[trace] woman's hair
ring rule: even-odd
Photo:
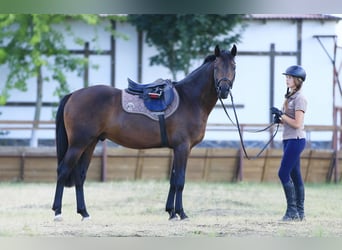
[[[293,91],[290,91],[289,87],[288,89],[287,87],[287,91],[285,95],[284,110],[286,111],[288,107],[288,99],[297,92],[301,89],[303,83],[303,79],[301,78],[292,76],[294,80],[294,83],[296,87]]]

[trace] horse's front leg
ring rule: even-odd
[[[167,200],[166,205],[166,209],[165,209],[169,214],[169,220],[172,220],[177,218],[177,216],[175,212],[174,204],[175,200],[176,188],[174,184],[172,184],[176,181],[174,181],[175,175],[173,174],[174,172],[174,167],[172,167],[172,169],[170,179],[170,186]]]
[[[182,198],[185,181],[185,166],[184,169],[181,170],[179,176],[177,176],[176,185],[175,184],[176,188],[175,207],[175,213],[179,216],[181,220],[187,219],[188,217],[185,213],[183,207],[183,203]]]
[[[181,220],[189,218],[184,212],[183,205],[182,196],[185,183],[185,174],[187,161],[190,150],[188,146],[184,144],[184,145],[178,147],[174,149],[174,155],[173,166],[171,174],[170,183],[170,188],[167,202],[166,207],[166,211],[168,211],[170,215],[170,219],[174,219],[177,213]]]

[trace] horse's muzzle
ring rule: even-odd
[[[217,89],[218,97],[224,99],[226,99],[228,97],[230,90],[232,87],[232,81],[231,81],[227,78],[223,78],[222,80],[221,78],[219,82],[218,80]]]
[[[220,98],[225,99],[228,97],[230,91],[230,87],[226,88],[228,87],[220,87],[219,91],[218,93]]]

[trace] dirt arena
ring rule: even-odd
[[[285,222],[279,221],[285,210],[285,198],[280,184],[222,183],[204,183],[188,182],[185,187],[183,199],[185,211],[190,219],[186,221],[168,221],[168,215],[164,210],[169,185],[167,181],[124,181],[120,182],[97,183],[93,182],[85,183],[85,192],[88,211],[91,216],[91,220],[81,222],[81,217],[76,212],[75,192],[73,188],[65,189],[63,203],[63,222],[54,222],[51,208],[55,185],[50,183],[37,184],[25,183],[0,183],[0,237],[30,236],[51,237],[116,237],[120,236],[165,237],[191,237],[196,236],[217,237],[221,236],[242,237],[250,236],[263,237],[342,237],[342,184],[306,185],[306,222]]]

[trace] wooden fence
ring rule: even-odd
[[[189,158],[186,175],[186,179],[194,181],[227,182],[241,181],[254,182],[274,182],[278,181],[278,177],[277,173],[282,154],[282,151],[278,149],[268,149],[260,158],[253,160],[248,160],[241,157],[240,150],[236,149],[222,148],[194,148]],[[172,150],[165,148],[158,149],[138,150],[129,149],[120,147],[116,148],[108,148],[103,152],[105,147],[100,148],[95,151],[88,171],[87,180],[96,181],[139,180],[164,180],[169,178],[170,168],[172,161]],[[51,147],[41,148],[19,147],[0,147],[0,181],[50,182],[56,181],[56,159],[55,148]],[[333,162],[335,158],[333,151],[320,151],[308,149],[303,152],[301,161],[303,178],[308,183],[318,183],[331,182],[333,174]],[[249,149],[248,152],[252,154],[260,149]],[[338,159],[341,163],[341,152],[338,153]],[[341,176],[337,178],[340,180]]]
[[[252,160],[247,160],[240,149],[230,148],[211,148],[194,148],[189,158],[186,174],[187,180],[200,181],[227,182],[241,181],[256,182],[275,182],[279,180],[277,174],[282,154],[282,150],[269,148],[259,158]],[[96,148],[88,172],[87,180],[98,181],[133,180],[145,180],[152,179],[161,180],[168,179],[172,162],[173,151],[167,148],[143,150],[136,150],[119,147],[109,147],[104,143]],[[24,147],[0,147],[0,181],[54,182],[56,178],[56,153],[54,147],[42,147],[38,148]],[[342,153],[338,150],[316,150],[310,148],[310,140],[308,140],[309,147],[304,151],[301,158],[302,172],[305,182],[313,182],[318,183],[334,181],[341,181],[341,175],[337,168],[341,163]],[[14,121],[0,121],[0,124],[10,124],[0,128],[1,129],[32,129],[32,122],[19,121],[17,126],[13,126]],[[308,126],[306,129],[309,134],[318,131],[330,131],[335,129],[341,132],[341,128],[335,128],[331,126]],[[237,129],[226,125],[210,124],[207,129],[222,130]],[[264,125],[241,124],[244,132]],[[53,122],[41,122],[41,129],[54,129]],[[248,154],[255,155],[261,149],[248,149]]]

